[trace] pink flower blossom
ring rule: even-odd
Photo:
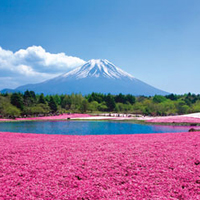
[[[35,117],[21,118],[17,118],[13,120],[16,121],[16,120],[20,121],[27,120],[27,121],[32,120],[63,120],[71,118],[73,119],[78,118],[82,118],[82,117],[84,118],[91,117],[91,115],[85,114],[60,114],[62,115],[51,116],[39,117]],[[12,119],[0,119],[0,121],[13,121]]]
[[[33,199],[138,199],[200,199],[200,132],[184,133],[150,134],[126,135],[109,135],[87,136],[48,135],[42,134],[29,134],[0,132],[0,199],[18,199],[22,200]]]
[[[145,120],[146,122],[159,123],[200,123],[200,118],[191,117],[183,116],[179,115],[181,116],[172,116],[162,117],[158,117],[151,119]]]

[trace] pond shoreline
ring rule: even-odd
[[[136,123],[141,124],[169,125],[176,126],[189,126],[199,128],[200,126],[200,113],[196,113],[185,115],[172,116],[168,116],[158,117],[160,116],[155,117],[143,116],[136,117],[131,116],[131,118],[129,115],[119,114],[119,116],[116,115],[118,114],[91,115],[87,114],[81,114],[75,113],[73,114],[63,114],[54,116],[36,117],[9,119],[0,119],[0,123],[3,122],[7,122],[28,121],[52,121],[71,120],[77,120],[96,121],[100,121],[98,120],[105,121],[124,121]]]

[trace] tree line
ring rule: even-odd
[[[196,95],[190,93],[182,95],[171,94],[166,96],[156,95],[151,97],[141,96],[134,96],[129,94],[125,95],[121,94],[116,95],[108,94],[94,93],[84,96],[80,94],[62,95],[51,95],[37,94],[33,91],[27,91],[23,93],[0,94],[0,117],[6,117],[13,118],[21,116],[43,116],[53,114],[57,114],[69,112],[75,113],[88,113],[111,112],[122,113],[139,114],[157,116],[162,116],[178,114],[185,114],[195,112],[200,112],[200,95]]]

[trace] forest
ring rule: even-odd
[[[200,112],[200,95],[196,95],[190,93],[182,95],[170,94],[166,96],[155,95],[151,97],[139,96],[134,96],[129,94],[125,95],[121,94],[116,95],[106,94],[94,93],[84,96],[80,94],[62,95],[52,95],[36,94],[32,91],[27,91],[23,93],[12,93],[0,94],[0,118],[14,118],[22,116],[24,117],[29,116],[44,116],[54,114],[69,113],[94,113],[113,112],[117,113],[138,114],[154,116],[161,116],[183,114],[191,113],[196,112]]]

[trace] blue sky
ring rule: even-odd
[[[79,65],[85,61],[95,58],[106,58],[117,66],[130,73],[135,77],[158,88],[169,92],[178,93],[200,93],[200,9],[200,0],[124,0],[41,0],[35,0],[31,1],[23,0],[0,0],[0,44],[1,48],[0,53],[0,73],[0,89],[7,87],[14,87],[30,82],[39,82],[42,80],[50,78]]]

